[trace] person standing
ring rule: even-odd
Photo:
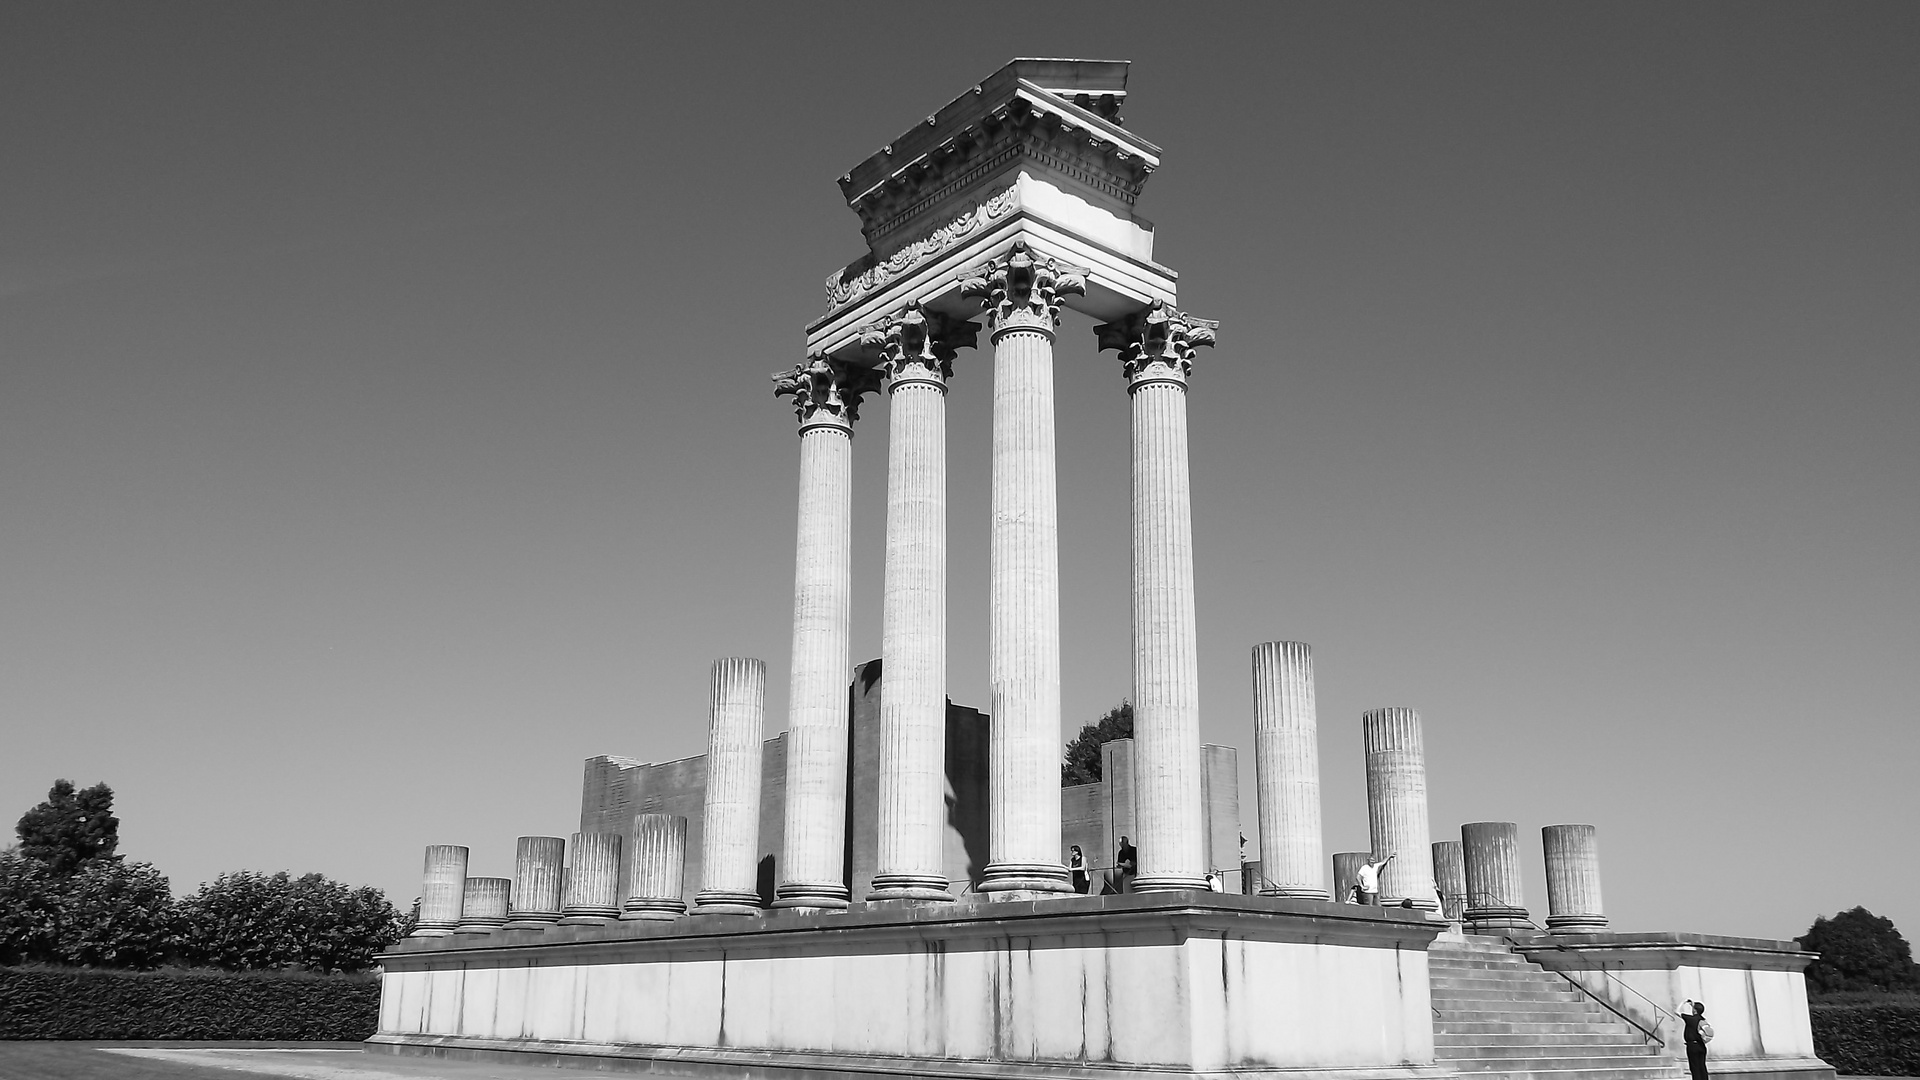
[[[1679,1015],[1684,1025],[1684,1039],[1691,1076],[1691,1080],[1708,1080],[1706,1061],[1707,1043],[1713,1038],[1713,1028],[1704,1018],[1704,1003],[1687,999],[1680,1005]]]
[[[1385,858],[1363,863],[1356,872],[1356,888],[1360,895],[1360,904],[1375,906],[1379,906],[1379,873],[1395,856],[1390,852]]]
[[[1137,850],[1128,837],[1123,835],[1120,839],[1115,860],[1115,867],[1112,873],[1115,891],[1122,893],[1130,892],[1132,880],[1137,873],[1138,861]]]
[[[1070,871],[1074,893],[1085,895],[1089,892],[1090,880],[1081,846],[1071,845],[1068,867]]]

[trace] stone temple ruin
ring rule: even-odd
[[[466,847],[431,846],[416,933],[384,956],[380,1025],[371,1047],[397,1053],[530,1059],[672,1075],[744,1077],[1301,1077],[1366,1080],[1475,1074],[1595,1080],[1658,1080],[1686,1072],[1673,1007],[1685,997],[1709,1003],[1716,1077],[1831,1079],[1812,1047],[1802,972],[1812,956],[1785,942],[1608,930],[1592,826],[1547,826],[1548,917],[1536,928],[1522,896],[1514,823],[1476,822],[1437,844],[1429,834],[1422,724],[1413,709],[1381,708],[1363,716],[1371,853],[1395,855],[1379,877],[1384,906],[1344,903],[1363,853],[1323,851],[1312,655],[1301,642],[1268,642],[1252,649],[1258,862],[1242,862],[1235,752],[1200,743],[1185,396],[1198,349],[1215,345],[1217,325],[1178,308],[1175,272],[1152,261],[1153,227],[1132,212],[1160,150],[1122,126],[1127,63],[1016,59],[856,166],[839,182],[870,250],[827,280],[828,313],[807,328],[807,362],[774,377],[798,415],[800,481],[787,730],[767,739],[764,662],[734,657],[713,664],[708,754],[677,762],[589,759],[579,834],[518,839],[514,878],[468,878]],[[1132,434],[1133,739],[1106,745],[1102,783],[1062,790],[1053,345],[1062,306],[1094,316],[1101,348],[1118,352]],[[981,348],[992,352],[993,435],[988,714],[946,699],[946,399],[958,351]],[[850,671],[850,441],[863,397],[885,391],[889,419],[882,659]],[[1102,872],[1124,834],[1137,846],[1137,867],[1078,893],[1066,860],[1073,844]]]

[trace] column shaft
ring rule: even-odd
[[[1375,857],[1396,856],[1381,872],[1381,901],[1389,905],[1410,899],[1416,907],[1438,911],[1434,890],[1422,729],[1419,715],[1412,709],[1390,708],[1365,712],[1363,722],[1370,833]]]
[[[512,881],[506,878],[488,877],[468,877],[465,882],[461,918],[455,934],[489,933],[504,926],[508,918]]]
[[[1332,869],[1335,895],[1333,899],[1343,902],[1350,900],[1357,880],[1358,870],[1369,858],[1370,852],[1337,852],[1332,857]]]
[[[425,852],[421,908],[412,936],[443,936],[451,934],[461,919],[469,851],[467,847],[455,845],[429,845]]]
[[[1304,642],[1272,642],[1255,646],[1252,656],[1258,825],[1262,878],[1257,891],[1271,895],[1328,899],[1324,884],[1316,709],[1311,652]]]
[[[1450,920],[1459,921],[1463,916],[1465,898],[1467,890],[1461,841],[1457,840],[1435,841],[1431,846],[1436,886],[1442,897],[1442,913]]]
[[[688,822],[686,817],[659,813],[647,813],[634,816],[631,829],[632,849],[628,855],[629,877],[621,920],[671,920],[685,913],[684,878],[685,850]]]
[[[1132,887],[1138,892],[1206,888],[1205,820],[1201,803],[1201,761],[1186,393],[1185,384],[1172,377],[1137,379],[1130,387],[1132,425],[1133,681],[1140,872]]]
[[[946,536],[945,388],[938,374],[915,365],[890,385],[888,504],[883,604],[881,736],[876,870],[872,900],[951,900],[945,866]]]
[[[790,693],[783,856],[776,907],[846,908],[845,837],[848,728],[849,640],[851,605],[851,428],[839,418],[821,412],[802,426]]]
[[[1462,917],[1471,929],[1490,930],[1524,928],[1530,925],[1523,897],[1518,850],[1518,826],[1510,822],[1476,822],[1462,825],[1462,847],[1466,886],[1466,898]]]
[[[981,889],[986,892],[1067,892],[1071,887],[1061,859],[1061,825],[1058,765],[1060,750],[1060,626],[1052,330],[1036,321],[997,326],[994,332],[994,400],[989,602],[990,606],[989,670],[992,698],[990,816],[990,860]]]
[[[1607,931],[1608,925],[1602,897],[1595,827],[1587,824],[1546,825],[1542,830],[1548,893],[1549,914],[1545,924],[1550,933],[1594,933]]]
[[[600,923],[616,917],[620,909],[620,875],[622,836],[611,833],[574,833],[571,838],[572,860],[565,878],[560,924]]]
[[[510,918],[507,929],[537,929],[560,919],[565,859],[565,840],[559,837],[521,836],[516,841],[515,875],[510,897]]]
[[[760,913],[757,874],[762,742],[764,722],[765,664],[753,658],[728,658],[714,662],[711,675],[711,713],[703,828],[703,888],[696,898],[695,915],[750,915]],[[789,823],[796,812],[790,789],[788,805]]]

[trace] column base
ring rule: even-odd
[[[1610,924],[1604,915],[1593,914],[1571,914],[1547,917],[1546,926],[1549,933],[1562,934],[1606,933]]]
[[[846,910],[850,905],[850,891],[847,886],[837,883],[788,882],[780,885],[776,890],[776,898],[772,905],[775,909],[790,910],[816,910],[837,911]]]
[[[1270,887],[1262,890],[1260,895],[1293,899],[1307,899],[1325,901],[1331,901],[1331,894],[1326,890],[1314,888],[1284,886]]]
[[[757,916],[763,914],[759,893],[723,890],[703,890],[697,896],[691,914],[698,916]]]
[[[496,922],[492,921],[481,923],[464,923],[456,927],[453,932],[456,935],[480,935],[489,934],[504,927],[504,920]]]
[[[1065,867],[1059,864],[1039,863],[990,863],[984,873],[984,879],[978,889],[980,893],[991,894],[989,899],[1031,899],[1031,897],[1012,897],[997,895],[1012,892],[1050,894],[1063,893],[1072,894],[1071,880]]]
[[[412,937],[437,937],[452,936],[455,929],[455,924],[441,924],[437,925],[419,925],[407,936]]]
[[[622,921],[647,920],[654,921],[670,921],[686,915],[686,904],[678,898],[629,898],[618,918]]]
[[[617,919],[620,909],[609,907],[597,908],[570,909],[563,912],[561,918],[557,921],[557,925],[569,926],[574,925],[604,925]]]
[[[872,890],[866,899],[870,903],[909,902],[949,902],[953,900],[948,879],[942,875],[901,873],[876,875],[872,881]]]
[[[561,916],[559,912],[515,912],[502,928],[506,930],[542,930],[558,922]]]
[[[1137,893],[1145,893],[1195,890],[1205,892],[1210,890],[1205,876],[1170,874],[1138,875],[1132,880],[1131,891]]]
[[[1439,902],[1435,897],[1429,896],[1425,898],[1415,897],[1409,898],[1387,897],[1382,896],[1379,907],[1404,907],[1409,900],[1412,908],[1421,910],[1436,914],[1441,913],[1441,907]]]
[[[1467,932],[1476,933],[1491,931],[1522,930],[1530,932],[1537,932],[1530,920],[1525,909],[1502,907],[1467,908],[1463,913],[1463,921]]]

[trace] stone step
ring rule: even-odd
[[[1431,996],[1437,1007],[1444,1001],[1479,1002],[1489,1003],[1526,1001],[1545,1002],[1581,1002],[1589,999],[1564,985],[1530,985],[1515,982],[1502,988],[1488,987],[1452,987],[1436,986],[1430,987]]]
[[[1454,997],[1467,997],[1479,995],[1502,995],[1514,993],[1529,993],[1559,996],[1572,995],[1582,999],[1586,996],[1563,981],[1556,979],[1550,981],[1513,978],[1500,980],[1440,978],[1430,980],[1430,989],[1436,995],[1443,994]]]
[[[1584,1076],[1617,1071],[1643,1076],[1668,1074],[1674,1067],[1654,1058],[1621,1059],[1575,1056],[1523,1058],[1519,1059],[1503,1057],[1471,1058],[1445,1056],[1435,1059],[1461,1072],[1485,1073],[1494,1072],[1506,1075],[1530,1075],[1551,1076],[1578,1073]]]
[[[1460,1074],[1478,1077],[1498,1076],[1510,1080],[1674,1080],[1687,1076],[1684,1070],[1668,1067],[1614,1067],[1536,1070],[1516,1069],[1499,1066],[1481,1069],[1450,1061],[1448,1065],[1456,1069]]]
[[[1578,1042],[1497,1044],[1436,1045],[1436,1055],[1450,1059],[1522,1059],[1530,1063],[1571,1057],[1605,1059],[1612,1064],[1624,1059],[1631,1063],[1644,1063],[1652,1057],[1652,1051],[1644,1044],[1594,1044],[1582,1037]]]
[[[1570,1029],[1559,1031],[1461,1031],[1449,1023],[1447,1031],[1435,1031],[1436,1046],[1508,1045],[1555,1046],[1568,1045],[1571,1041],[1565,1036],[1578,1034],[1577,1046],[1626,1046],[1643,1047],[1647,1045],[1646,1037],[1635,1031],[1597,1032],[1588,1030],[1591,1025],[1575,1024],[1537,1026]],[[1479,1026],[1496,1027],[1501,1025],[1487,1024]]]
[[[1436,1023],[1436,1038],[1443,1034],[1465,1037],[1499,1034],[1554,1036],[1574,1036],[1593,1032],[1596,1026],[1591,1019],[1576,1021],[1515,1021],[1504,1017],[1491,1019],[1462,1019],[1446,1016]],[[1619,1028],[1639,1038],[1637,1031],[1622,1023]]]

